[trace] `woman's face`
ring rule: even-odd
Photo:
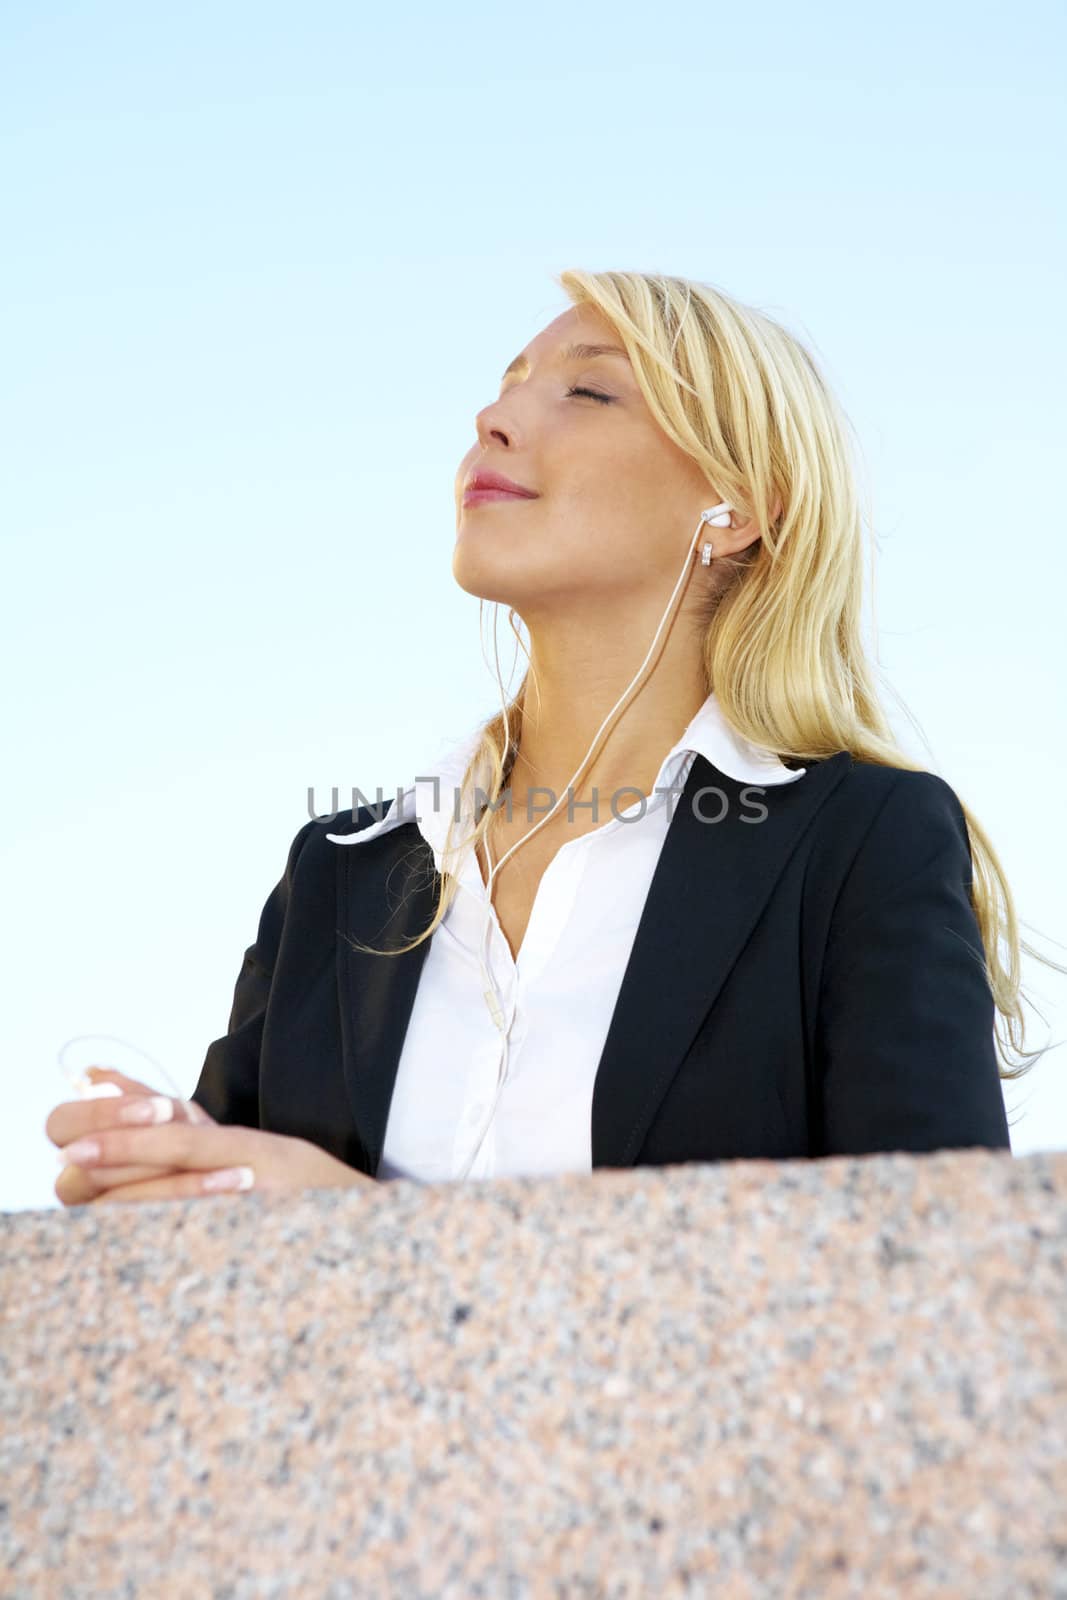
[[[547,325],[504,375],[499,395],[476,416],[478,441],[464,456],[456,476],[457,537],[453,555],[453,577],[468,593],[515,607],[526,623],[579,610],[586,615],[602,607],[617,614],[619,602],[643,596],[661,610],[679,575],[702,510],[717,501],[698,465],[668,439],[652,418],[625,354],[573,353],[572,345],[620,345],[612,328],[596,310],[574,306]],[[477,469],[497,472],[536,493],[536,498],[503,498],[464,506],[465,483]]]

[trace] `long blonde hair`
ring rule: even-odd
[[[567,270],[557,280],[575,305],[591,305],[615,328],[653,418],[671,440],[702,466],[716,495],[756,522],[761,534],[734,561],[715,561],[724,576],[701,617],[706,682],[727,721],[746,739],[790,762],[816,761],[846,750],[859,760],[902,769],[923,770],[895,745],[862,641],[865,539],[849,423],[805,344],[772,318],[703,282],[646,273]],[[996,1009],[1001,1078],[1020,1078],[1046,1050],[1026,1051],[1019,955],[1023,950],[1061,973],[1064,968],[1021,939],[1011,889],[991,841],[973,812],[962,802],[974,866],[971,896],[984,948],[986,973]],[[474,825],[461,847],[477,847],[489,831],[516,753],[531,676],[528,668],[511,702],[501,687],[502,710],[484,725],[459,787]],[[456,845],[452,812],[436,914],[417,938],[386,951],[349,941],[369,954],[402,955],[429,938],[446,915],[458,883],[448,866]],[[488,802],[476,819],[471,799],[475,790]],[[1009,1049],[1024,1059],[1012,1066]]]

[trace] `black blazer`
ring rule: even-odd
[[[808,766],[796,783],[760,788],[736,781],[697,755],[675,809],[647,898],[597,1071],[592,1104],[592,1167],[775,1159],[980,1146],[1011,1150],[994,1046],[994,1008],[970,894],[972,866],[963,814],[952,788],[937,775],[878,766],[841,753]],[[409,939],[432,919],[437,881],[432,852],[413,821],[355,849],[327,839],[372,824],[375,812],[363,808],[307,821],[294,837],[283,876],[269,895],[237,979],[228,1032],[210,1044],[193,1098],[217,1119],[306,1138],[369,1176],[378,1170],[401,1050],[429,940],[401,957],[353,951],[344,935],[380,946]]]

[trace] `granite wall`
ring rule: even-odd
[[[246,1195],[0,1215],[0,1591],[4,1596],[421,1597],[845,1597],[1067,1598],[1067,1157],[974,1150],[788,1163],[746,1162],[449,1185],[400,1182],[294,1196]]]

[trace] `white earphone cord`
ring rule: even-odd
[[[482,840],[489,871],[486,887],[486,909],[480,944],[479,962],[486,987],[483,994],[495,1025],[502,1034],[503,1048],[493,1102],[477,1143],[460,1176],[466,1179],[481,1148],[494,1116],[507,1072],[509,1035],[515,1012],[515,999],[513,995],[509,1016],[505,1019],[498,990],[487,966],[487,946],[492,917],[492,885],[497,871],[507,859],[549,821],[586,767],[597,747],[605,728],[623,705],[640,679],[652,655],[687,572],[703,525],[729,527],[732,506],[724,501],[702,512],[696,531],[689,543],[684,563],[645,658],[628,687],[601,724],[585,756],[560,797],[540,821],[525,835],[508,849],[497,863],[492,862],[487,836]],[[502,693],[505,730],[505,752],[511,747],[506,700]]]

